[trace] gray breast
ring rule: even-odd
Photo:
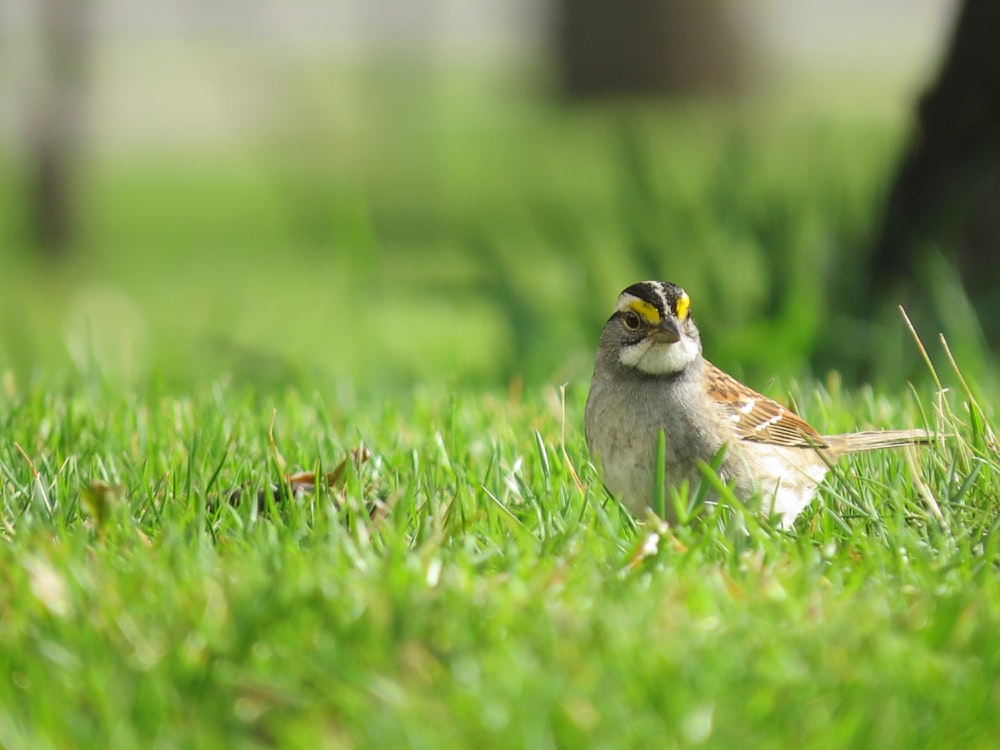
[[[665,377],[645,376],[629,368],[603,366],[596,369],[587,403],[585,417],[587,442],[591,453],[601,466],[603,478],[610,491],[635,513],[651,504],[657,437],[660,429],[665,430],[665,472],[667,488],[677,487],[686,480],[694,487],[701,479],[698,461],[710,462],[722,445],[724,433],[716,415],[701,408],[704,398],[697,372]],[[729,456],[724,470],[734,477],[740,472],[741,461]]]

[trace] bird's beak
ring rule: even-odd
[[[677,320],[672,317],[668,317],[661,320],[657,327],[653,331],[651,335],[656,342],[661,343],[675,343],[679,341],[681,334]]]

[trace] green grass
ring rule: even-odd
[[[700,107],[558,108],[485,89],[409,120],[387,99],[372,122],[288,117],[254,142],[97,158],[85,176],[83,236],[77,256],[51,266],[30,260],[16,211],[0,213],[4,274],[0,327],[0,747],[858,747],[995,747],[1000,733],[1000,454],[995,436],[997,379],[969,308],[945,261],[931,255],[910,309],[939,373],[933,378],[894,307],[895,298],[861,299],[858,282],[900,125],[883,116]],[[774,397],[788,396],[820,430],[923,426],[949,436],[918,453],[866,454],[841,463],[791,534],[774,530],[745,508],[695,508],[689,497],[665,497],[684,511],[677,527],[630,517],[606,496],[583,444],[583,406],[597,334],[620,288],[647,276],[676,280],[691,292],[710,358]],[[290,498],[281,490],[288,471],[331,471],[361,446],[372,453],[333,487]],[[0,199],[17,207],[16,162],[0,163]],[[945,329],[970,384],[967,389],[931,333]]]
[[[955,391],[938,403],[932,390],[895,396],[803,390],[803,411],[823,427],[925,424],[953,435],[907,463],[899,453],[874,454],[843,464],[792,534],[777,532],[743,510],[704,511],[671,530],[633,521],[606,497],[587,459],[580,428],[584,383],[569,388],[564,425],[558,391],[548,388],[513,396],[490,389],[451,393],[421,387],[405,398],[344,405],[327,401],[320,389],[262,397],[250,388],[215,385],[178,397],[151,391],[127,395],[94,381],[17,383],[7,377],[0,452],[3,543],[0,554],[0,744],[10,747],[381,746],[779,746],[794,742],[813,747],[993,746],[1000,730],[1000,534],[1000,463],[988,416]],[[330,470],[359,444],[373,452],[339,487],[288,500],[266,490],[291,468]],[[942,515],[931,513],[917,485],[932,493]],[[224,501],[235,486],[245,490],[233,504]],[[376,500],[385,506],[373,519],[366,509]]]

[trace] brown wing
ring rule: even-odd
[[[709,398],[718,405],[724,419],[731,423],[740,437],[745,440],[792,447],[828,447],[825,441],[813,427],[785,407],[747,387],[710,363],[706,361],[706,378]]]

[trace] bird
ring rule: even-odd
[[[635,283],[623,290],[601,333],[585,409],[585,443],[601,471],[605,487],[635,515],[652,506],[659,434],[663,430],[665,498],[686,483],[691,490],[703,479],[703,465],[722,455],[717,473],[743,504],[759,499],[759,511],[787,531],[817,494],[818,488],[831,466],[845,454],[929,443],[933,436],[922,428],[823,435],[795,413],[730,376],[703,357],[701,337],[691,313],[691,299],[682,287],[670,282],[652,280]],[[667,502],[667,522],[677,518]]]

